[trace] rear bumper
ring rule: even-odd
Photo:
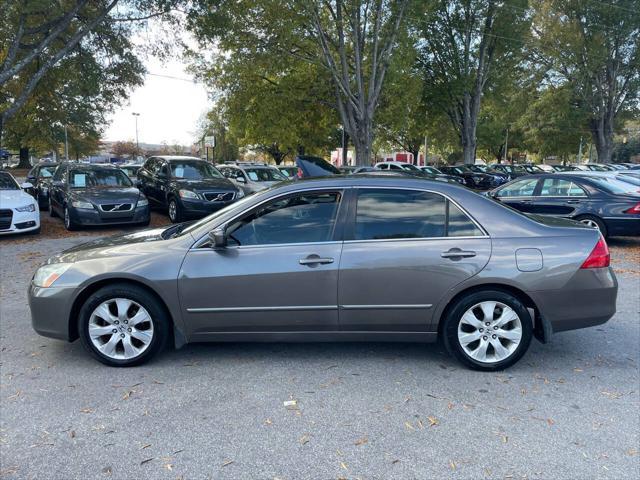
[[[538,307],[544,322],[550,326],[553,333],[599,325],[608,321],[616,312],[616,304],[618,284],[612,268],[604,268],[579,270],[563,289],[528,292]]]
[[[630,215],[625,218],[616,217],[614,218],[604,218],[607,230],[609,236],[640,236],[640,216],[636,215]]]

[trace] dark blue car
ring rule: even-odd
[[[640,236],[640,187],[612,178],[582,176],[578,174],[564,173],[561,174],[541,174],[517,179],[491,191],[487,194],[497,200],[525,213],[569,218],[599,229],[604,236]]]

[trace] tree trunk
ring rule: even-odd
[[[31,169],[31,165],[29,159],[29,148],[27,147],[21,147],[19,151],[19,163],[17,168]]]
[[[349,133],[355,148],[356,160],[356,166],[371,166],[372,136],[372,124],[371,120],[365,120],[359,123],[356,119],[357,126],[357,130]]]
[[[613,151],[613,120],[602,117],[603,118],[593,119],[590,122],[590,127],[593,140],[596,147],[598,163],[607,163],[611,162]]]

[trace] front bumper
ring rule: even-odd
[[[607,322],[616,312],[616,306],[618,283],[612,268],[604,268],[584,269],[578,270],[565,287],[560,289],[528,292],[535,303],[538,307],[544,322],[549,324],[553,333],[595,326]]]
[[[190,217],[197,218],[206,216],[219,210],[230,204],[234,203],[235,200],[218,202],[199,199],[188,199],[180,198],[179,201],[182,208],[182,211],[185,216]]]
[[[69,213],[73,222],[79,225],[90,226],[124,224],[138,224],[147,223],[150,218],[150,210],[148,205],[141,207],[137,207],[130,211],[126,212],[100,212],[95,208],[90,210],[86,209],[70,208]]]
[[[71,309],[76,289],[75,287],[51,287],[45,288],[37,287],[31,282],[28,291],[28,301],[31,313],[32,325],[35,331],[39,334],[47,337],[70,341],[74,340],[71,334],[71,330],[69,322]]]
[[[12,216],[10,225],[8,227],[0,229],[0,235],[4,235],[30,232],[40,228],[40,213],[38,209],[33,212],[19,212],[12,208]]]

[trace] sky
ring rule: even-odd
[[[135,112],[140,113],[138,120],[138,138],[141,143],[190,145],[194,142],[199,118],[207,111],[210,104],[204,86],[193,82],[192,76],[185,71],[185,65],[178,60],[162,62],[152,57],[144,61],[148,72],[144,85],[132,91],[129,101],[116,110],[109,118],[110,122],[103,137],[106,141],[135,141],[135,117],[131,114]]]

